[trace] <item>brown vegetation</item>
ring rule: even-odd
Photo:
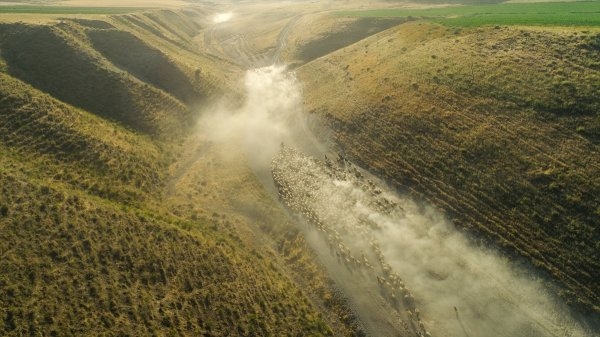
[[[188,161],[185,140],[194,129],[194,106],[206,103],[232,81],[226,77],[241,70],[194,53],[191,21],[184,21],[181,12],[159,11],[93,20],[68,20],[49,26],[7,24],[0,27],[0,222],[0,334],[8,336],[35,335],[235,335],[244,336],[267,335],[333,335],[332,326],[338,335],[349,335],[353,332],[336,312],[350,314],[341,301],[331,298],[333,291],[322,271],[313,263],[284,212],[271,220],[281,226],[273,232],[256,220],[267,218],[267,209],[256,210],[252,216],[239,218],[235,210],[225,208],[228,218],[207,199],[191,199],[170,168]],[[277,241],[260,243],[251,239],[258,233],[270,235]],[[251,192],[262,188],[251,175],[246,177]],[[155,31],[149,31],[129,20],[134,17]],[[299,270],[292,274],[286,261]],[[171,193],[170,184],[183,193]],[[206,196],[223,195],[218,189]],[[197,179],[192,187],[203,187]],[[203,172],[194,172],[194,177],[202,177]]]
[[[331,334],[307,299],[297,300],[303,297],[297,287],[283,276],[278,268],[260,255],[251,255],[214,231],[183,231],[170,224],[181,220],[158,217],[140,210],[123,211],[118,206],[77,193],[54,188],[43,183],[37,183],[17,173],[1,172],[2,188],[1,246],[2,258],[0,268],[3,272],[0,287],[3,308],[0,326],[4,336],[44,333],[51,335],[140,334],[158,333],[196,335],[264,335]]]
[[[599,231],[600,160],[598,144],[599,107],[597,97],[600,74],[595,63],[599,56],[597,48],[592,47],[599,32],[588,32],[490,27],[464,30],[416,23],[403,25],[367,39],[300,68],[307,104],[311,112],[324,116],[334,131],[337,142],[344,153],[365,167],[375,172],[400,190],[430,202],[446,212],[456,225],[475,234],[475,238],[490,239],[505,251],[525,258],[560,284],[562,295],[574,305],[598,312],[600,303]]]

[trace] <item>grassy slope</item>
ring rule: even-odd
[[[178,219],[158,217],[143,211],[123,211],[119,206],[43,182],[34,181],[28,176],[1,167],[2,189],[0,223],[2,251],[0,289],[2,304],[0,330],[4,336],[44,333],[51,335],[93,335],[103,333],[122,335],[180,334],[191,335],[272,335],[327,334],[328,329],[309,301],[289,279],[282,275],[280,270],[258,254],[253,254],[215,232],[183,231],[170,225]],[[201,222],[196,222],[193,226],[207,226]],[[14,164],[3,160],[3,166]],[[21,163],[27,168],[31,163]]]
[[[322,30],[317,37],[311,36],[313,40],[307,42],[303,45],[299,47],[299,52],[297,57],[300,63],[306,63],[320,57],[328,54],[338,49],[342,48],[374,34],[399,24],[406,20],[404,19],[361,18],[352,20],[340,20],[341,22],[337,24],[334,31],[325,33]]]
[[[600,175],[598,95],[600,82],[598,32],[578,33],[572,30],[548,30],[509,28],[454,29],[441,26],[413,23],[392,29],[299,68],[299,77],[303,80],[306,103],[311,111],[325,117],[333,128],[337,142],[348,156],[382,176],[396,187],[427,200],[445,211],[456,224],[528,260],[551,275],[561,286],[561,294],[568,300],[589,310],[600,311],[600,236],[598,219],[600,215]]]
[[[0,111],[1,131],[0,140],[18,158],[32,161],[31,169],[40,164],[37,169],[53,179],[96,195],[127,203],[138,203],[144,200],[144,194],[160,191],[161,183],[165,176],[158,147],[145,138],[128,133],[124,133],[122,128],[60,102],[24,83],[5,74],[0,73]]]
[[[26,334],[75,335],[331,335],[330,323],[340,335],[352,333],[337,316],[322,317],[322,301],[314,291],[316,284],[300,290],[307,277],[322,278],[322,272],[306,259],[298,233],[283,226],[279,234],[283,261],[271,249],[271,243],[261,244],[245,238],[254,236],[253,217],[238,220],[234,228],[223,218],[210,217],[213,205],[201,205],[202,214],[178,206],[195,202],[185,194],[173,195],[165,191],[170,180],[168,166],[180,156],[178,144],[187,134],[191,108],[176,98],[182,93],[205,102],[229,83],[221,77],[234,73],[229,64],[220,65],[177,46],[185,44],[187,24],[173,24],[170,32],[156,24],[158,36],[120,17],[99,21],[68,21],[52,26],[5,25],[1,28],[2,60],[0,67],[0,190],[0,335],[17,336]],[[140,69],[114,48],[122,47],[120,36],[133,43],[136,51],[149,51],[149,63],[160,66],[176,80],[160,86],[145,69]],[[290,274],[283,262],[290,260],[308,275]],[[328,285],[318,285],[323,297],[330,298]],[[152,17],[166,21],[169,14],[158,12]],[[149,16],[138,17],[148,24],[156,25]],[[177,133],[173,140],[165,134]]]
[[[360,335],[360,327],[356,325],[356,318],[346,305],[344,299],[333,287],[323,268],[317,264],[303,236],[291,222],[287,212],[263,189],[262,184],[243,160],[244,156],[234,144],[221,144],[207,141],[201,134],[188,140],[182,147],[186,149],[181,156],[188,159],[171,166],[173,173],[163,203],[175,214],[190,214],[194,218],[207,218],[219,225],[219,231],[234,238],[259,251],[268,253],[267,257],[275,262],[289,267],[287,272],[310,296],[319,307],[335,333],[341,336]]]
[[[126,71],[140,79],[157,87],[174,96],[183,102],[189,103],[202,97],[199,93],[194,91],[191,83],[183,72],[158,50],[151,47],[131,33],[115,29],[108,29],[104,30],[92,30],[87,33],[96,49],[120,68]]]
[[[158,135],[181,128],[189,122],[189,112],[183,104],[155,88],[144,84],[127,74],[120,71],[106,62],[92,49],[88,47],[78,34],[76,26],[66,23],[56,26],[27,26],[9,25],[4,30],[5,40],[2,46],[2,55],[6,61],[10,74],[25,81],[63,101],[95,113],[104,117],[119,121],[130,127],[149,134]],[[167,130],[160,129],[167,126]]]
[[[8,73],[65,102],[110,119],[118,121],[136,130],[161,138],[172,138],[193,124],[194,116],[190,109],[214,96],[230,85],[219,72],[228,74],[234,71],[196,53],[191,46],[193,31],[197,26],[192,18],[172,11],[157,11],[112,17],[105,20],[71,19],[51,26],[8,24],[0,26],[1,55],[4,59]],[[189,15],[201,15],[192,11]]]
[[[119,30],[128,32],[147,45],[160,50],[166,59],[175,64],[179,71],[185,75],[193,86],[193,90],[206,100],[219,95],[236,85],[235,80],[241,76],[239,69],[222,60],[207,56],[197,49],[194,40],[207,14],[199,9],[189,9],[183,12],[175,12],[166,10],[148,13],[138,13],[112,17],[110,23]],[[128,64],[135,63],[135,58],[128,60]]]
[[[286,43],[283,47],[281,55],[290,68],[294,68],[354,43],[360,40],[406,21],[406,18],[346,17],[332,14],[328,12],[318,12],[303,15],[291,24]]]

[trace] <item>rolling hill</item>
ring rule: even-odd
[[[10,336],[45,334],[61,335],[362,336],[366,329],[311,250],[294,219],[265,187],[238,144],[213,142],[197,121],[214,106],[243,104],[243,64],[278,58],[292,64],[303,87],[304,108],[324,123],[341,155],[381,178],[398,191],[439,209],[477,245],[497,249],[520,265],[533,266],[576,312],[599,317],[600,309],[600,200],[600,101],[600,33],[596,27],[455,26],[407,17],[388,18],[347,16],[304,2],[267,12],[263,3],[245,6],[247,17],[213,31],[213,5],[174,9],[106,8],[77,15],[77,7],[66,7],[70,13],[40,13],[40,23],[0,22],[0,334]],[[354,10],[364,3],[351,1],[347,7]],[[376,5],[389,8],[395,3],[386,1]],[[24,21],[38,22],[35,12]]]
[[[575,306],[596,313],[599,309],[599,229],[600,158],[598,145],[600,120],[598,101],[600,74],[598,64],[598,30],[493,26],[462,28],[423,22],[411,22],[385,31],[300,67],[297,72],[304,85],[305,102],[309,111],[322,117],[330,126],[342,153],[382,178],[397,189],[438,207],[460,228],[471,233],[479,244],[500,247],[506,254],[528,261],[559,284],[560,294]]]
[[[155,10],[98,18],[62,19],[40,25],[9,23],[0,25],[0,233],[0,334],[7,336],[46,334],[51,336],[136,335],[315,335],[351,335],[360,329],[321,269],[315,264],[286,213],[276,209],[270,197],[263,198],[264,209],[255,210],[252,217],[237,216],[238,210],[213,208],[204,198],[192,209],[186,208],[190,201],[184,181],[199,187],[210,172],[195,171],[193,176],[174,170],[190,160],[186,148],[196,146],[196,121],[202,108],[224,93],[239,97],[233,78],[243,70],[228,62],[199,53],[193,41],[204,17],[200,10],[170,11]],[[256,225],[256,217],[268,217],[263,212],[275,212],[269,228]],[[261,188],[252,175],[247,177],[250,194]],[[255,241],[255,235],[264,235],[271,239]]]

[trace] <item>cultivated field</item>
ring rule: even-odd
[[[136,7],[78,7],[56,6],[0,6],[0,14],[67,14],[120,14],[143,10],[143,9]]]
[[[451,26],[464,26],[469,27],[487,25],[515,25],[546,26],[600,26],[600,1],[584,1],[580,2],[545,2],[523,3],[506,3],[450,6],[425,9],[390,9],[355,11],[341,11],[336,15],[345,16],[372,17],[400,17],[425,20]]]

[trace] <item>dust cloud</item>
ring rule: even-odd
[[[213,18],[213,23],[217,24],[220,23],[226,22],[232,19],[234,15],[233,12],[223,12],[225,13],[220,13],[216,14]]]
[[[353,281],[376,285],[380,289],[378,293],[408,325],[413,336],[496,336],[500,337],[593,336],[591,329],[574,319],[567,308],[552,296],[544,282],[533,275],[525,268],[519,267],[490,250],[473,245],[436,210],[394,193],[377,180],[340,155],[335,159],[318,160],[288,147],[283,147],[273,161],[273,174],[281,198],[287,205],[310,223],[327,244],[314,247],[327,250],[343,265],[354,272]],[[358,298],[364,294],[351,294]]]
[[[552,297],[541,280],[524,270],[511,265],[510,261],[491,251],[474,246],[438,213],[430,207],[421,207],[409,200],[396,199],[403,211],[385,215],[367,210],[361,210],[381,228],[373,233],[382,252],[392,269],[398,272],[412,291],[426,317],[426,324],[439,336],[563,336],[591,336],[578,326],[570,316],[568,310]]]
[[[324,264],[334,279],[344,277],[342,289],[348,298],[364,305],[361,312],[387,316],[387,321],[394,321],[393,330],[404,336],[463,336],[592,337],[591,329],[571,315],[566,307],[552,296],[546,285],[526,269],[514,266],[512,262],[491,251],[475,246],[436,210],[399,195],[342,156],[336,157],[310,133],[307,118],[302,110],[301,90],[294,75],[282,66],[274,65],[247,71],[243,80],[246,93],[244,102],[237,108],[228,108],[223,104],[213,107],[201,121],[201,129],[212,142],[233,142],[241,149],[250,166],[268,189],[276,191],[281,201],[313,228],[306,235],[309,244],[321,254],[330,256],[329,263]]]
[[[525,337],[550,336],[592,336],[591,330],[572,317],[567,308],[553,297],[545,284],[525,269],[515,266],[508,260],[489,250],[475,246],[431,207],[417,204],[409,198],[398,195],[340,155],[337,159],[318,160],[293,149],[283,148],[273,161],[273,173],[281,198],[290,208],[303,216],[326,240],[332,255],[337,256],[340,263],[362,275],[356,281],[376,279],[380,288],[380,294],[400,313],[407,312],[406,320],[412,324],[414,335],[425,336],[521,336]]]
[[[222,143],[229,141],[237,142],[252,168],[260,175],[267,174],[270,181],[270,162],[279,150],[281,143],[292,144],[306,151],[314,153],[323,147],[308,130],[309,118],[302,114],[301,90],[297,80],[292,72],[287,71],[285,66],[277,65],[265,67],[246,71],[244,79],[245,99],[241,107],[232,108],[223,103],[211,108],[200,121],[202,133],[204,131],[210,140]]]

